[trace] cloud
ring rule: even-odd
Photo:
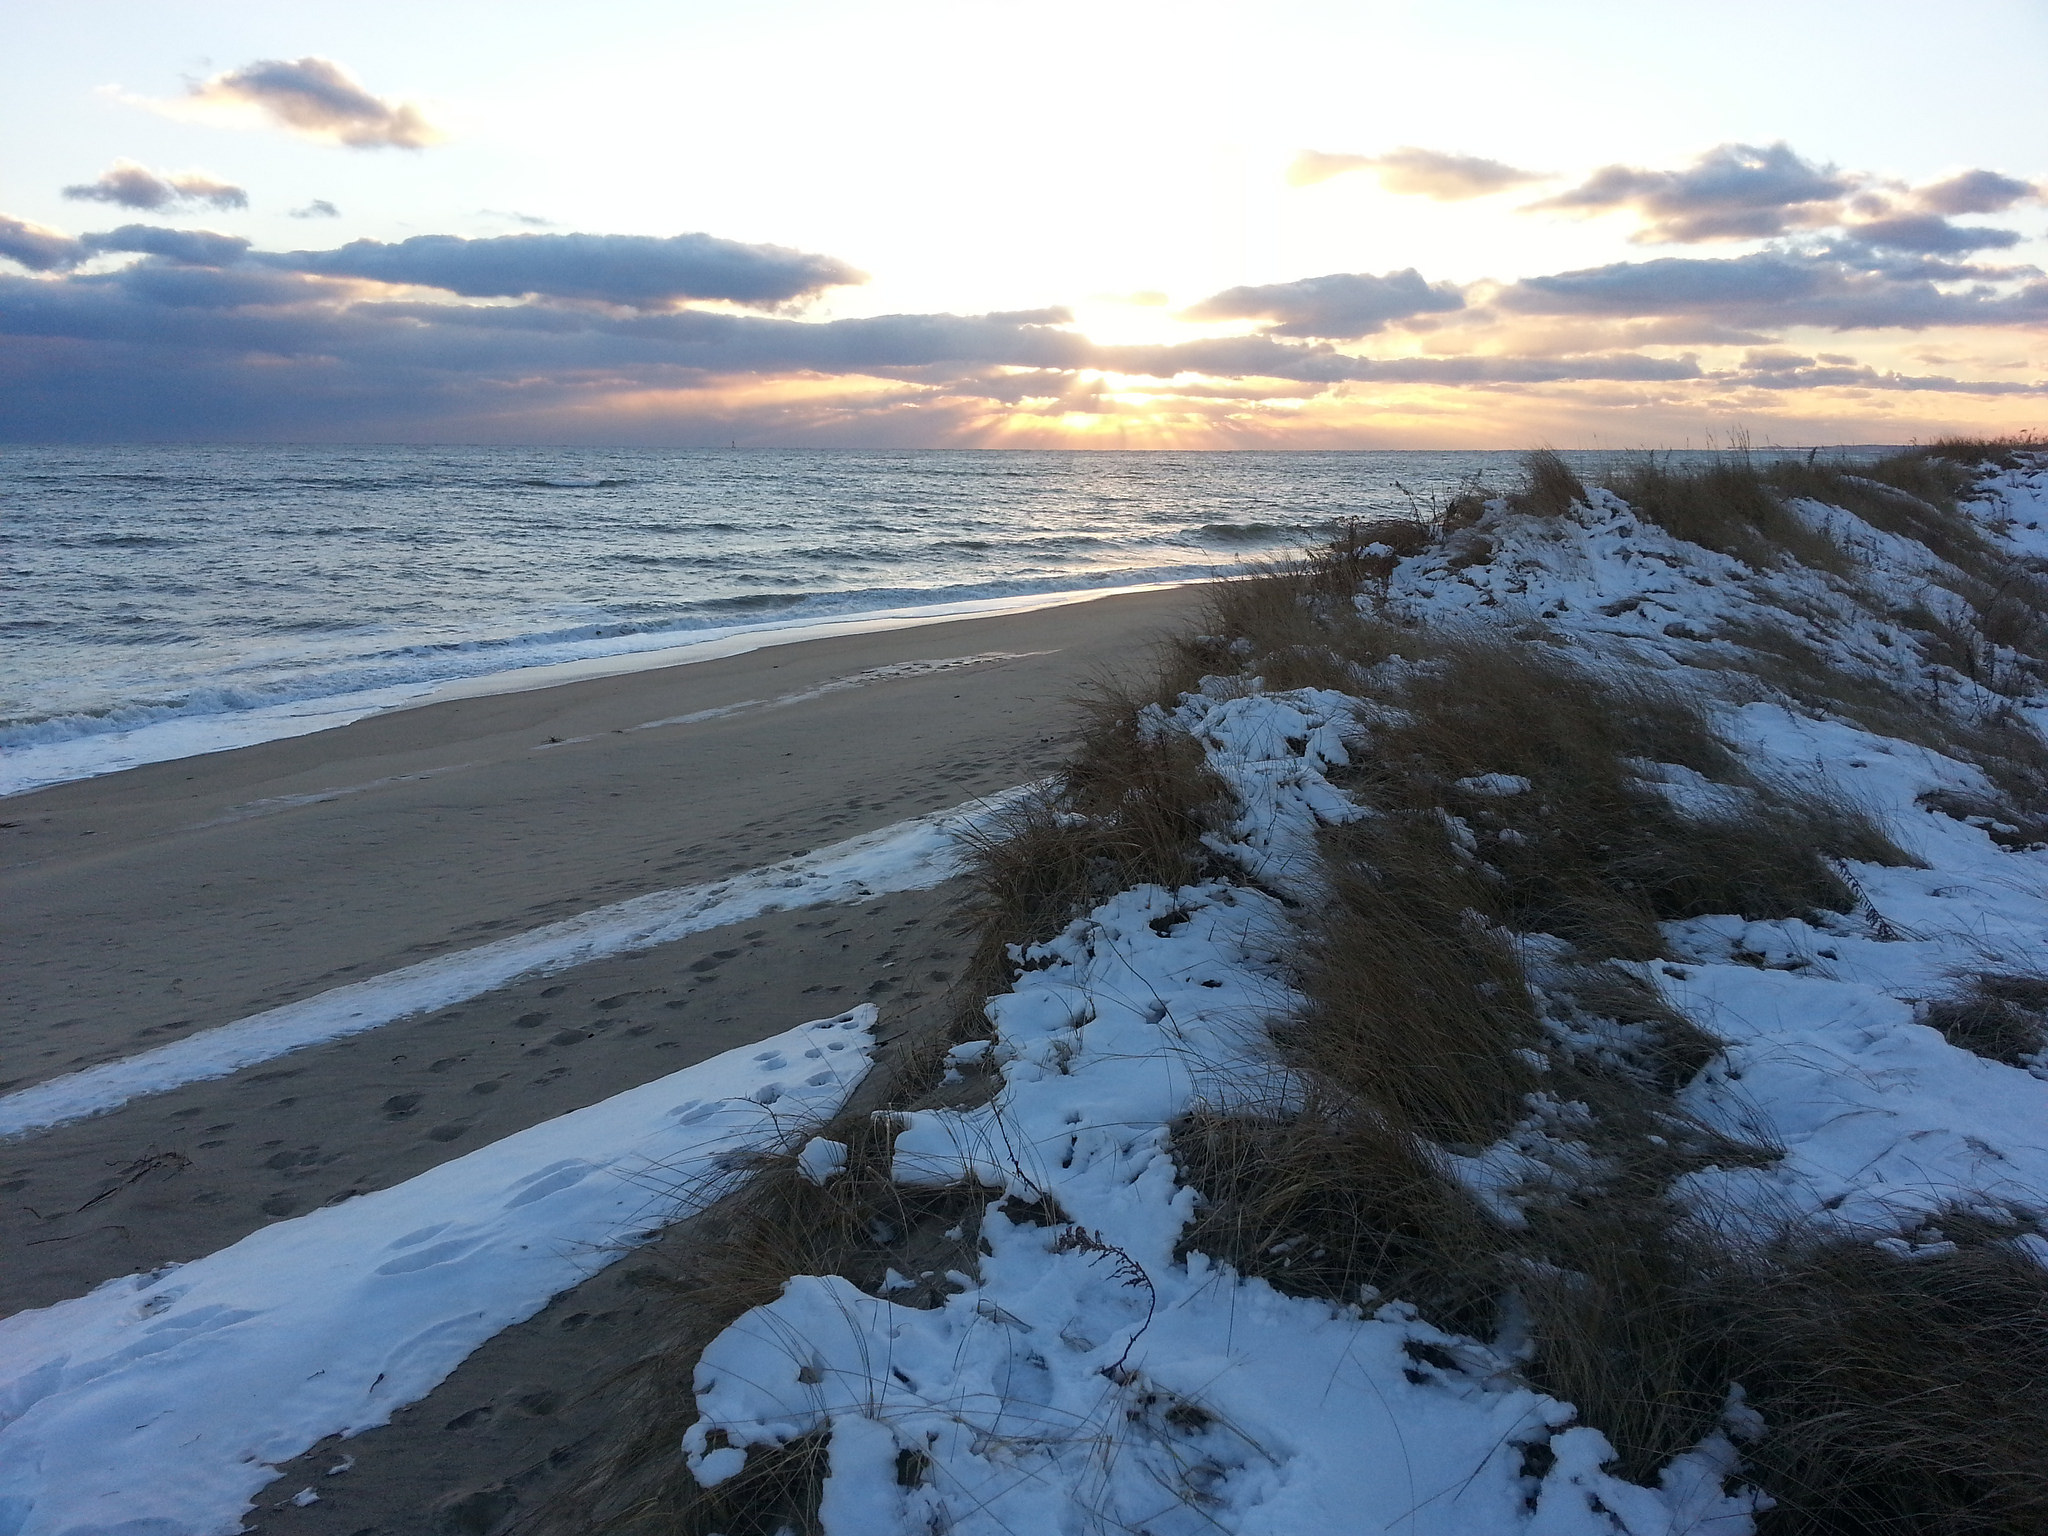
[[[1608,265],[1523,280],[1501,290],[1492,301],[1506,311],[1531,314],[1621,317],[1703,315],[1725,324],[1759,326],[1812,325],[1840,330],[1874,328],[1920,329],[1937,325],[2048,324],[2048,281],[2032,281],[2007,294],[1980,285],[1962,293],[1947,292],[1926,276],[1900,276],[1834,258],[1836,254],[1766,251],[1735,258],[1668,258]]]
[[[124,270],[68,279],[0,278],[0,324],[11,366],[0,386],[0,419],[19,437],[325,435],[358,431],[407,436],[521,402],[534,408],[602,403],[635,392],[702,389],[718,379],[933,378],[937,383],[1007,367],[1075,373],[1094,358],[1093,344],[1069,331],[1003,316],[892,315],[820,323],[699,311],[627,315],[536,304],[494,305],[350,302],[344,285],[247,264],[221,269],[178,268],[147,261]]]
[[[248,198],[244,189],[198,172],[164,177],[129,159],[119,159],[94,182],[63,187],[62,194],[66,199],[104,202],[144,211],[174,210],[182,204],[205,203],[222,210],[247,208]]]
[[[1092,366],[1123,373],[1167,380],[1190,373],[1223,378],[1266,378],[1325,384],[1350,383],[1514,384],[1588,380],[1658,381],[1699,378],[1700,370],[1692,357],[1658,358],[1632,352],[1543,357],[1490,355],[1377,359],[1353,356],[1324,345],[1298,346],[1254,336],[1207,339],[1168,345],[1097,348]]]
[[[1747,353],[1738,369],[1709,376],[1715,379],[1766,390],[1783,391],[1836,387],[1916,392],[1967,393],[1981,395],[2048,395],[2048,385],[1995,381],[1968,381],[1945,376],[1914,376],[1876,370],[1839,354],[1821,354],[1818,358],[1780,351]]]
[[[1984,249],[2006,248],[2018,243],[2021,235],[2012,230],[1977,226],[1958,226],[1935,214],[1895,215],[1846,226],[1845,232],[1849,239],[1867,248],[1929,254],[1958,254]]]
[[[86,259],[90,254],[78,240],[54,230],[0,214],[0,255],[12,260],[28,270],[42,272],[67,269]]]
[[[315,56],[293,60],[261,60],[234,71],[221,74],[193,87],[189,96],[202,103],[253,106],[281,125],[300,134],[358,148],[396,147],[418,149],[440,137],[412,105],[385,101],[371,94],[336,63]]]
[[[1292,185],[1309,185],[1357,170],[1373,173],[1383,188],[1396,194],[1422,196],[1438,201],[1464,201],[1550,178],[1544,174],[1518,169],[1496,160],[1403,146],[1379,156],[1370,156],[1302,151],[1291,166],[1287,178]]]
[[[608,302],[642,308],[663,308],[685,299],[724,300],[752,306],[771,306],[810,296],[830,287],[864,281],[866,276],[835,258],[769,245],[750,245],[695,232],[666,238],[639,235],[525,234],[473,239],[439,235],[419,236],[393,243],[364,239],[327,251],[296,251],[263,256],[268,264],[306,272],[436,288],[469,297],[517,297],[529,295]]]
[[[141,253],[177,263],[201,266],[223,266],[239,260],[249,250],[249,240],[209,231],[172,229],[160,226],[133,224],[80,237],[78,244],[87,252],[112,252]]]
[[[1988,170],[1974,169],[1915,190],[1912,195],[1914,203],[1925,212],[1950,215],[2001,212],[2020,201],[2042,196],[2041,190],[2026,182]]]
[[[1632,239],[1649,244],[1769,238],[1793,229],[1831,223],[1840,217],[1839,201],[1856,190],[1864,179],[1806,161],[1782,141],[1768,146],[1722,144],[1700,156],[1692,165],[1680,171],[1656,171],[1616,164],[1601,168],[1579,186],[1527,205],[1525,211],[1547,210],[1595,214],[1619,209],[1634,212],[1642,223]]]
[[[291,210],[289,216],[296,219],[327,218],[340,218],[340,210],[333,202],[323,199],[314,199],[302,207]]]
[[[136,224],[74,237],[0,214],[0,254],[35,272],[69,271],[101,253],[139,253],[183,264],[218,267],[240,260],[251,244],[245,238],[212,232]]]
[[[126,298],[171,309],[230,310],[298,305],[339,297],[334,282],[246,265],[224,268],[151,259],[121,271],[77,279],[81,285],[118,289]]]
[[[1164,345],[1104,346],[1073,329],[1071,311],[1057,307],[978,314],[897,314],[828,321],[705,309],[582,304],[489,289],[499,303],[380,299],[391,253],[419,256],[412,242],[272,257],[227,234],[134,224],[77,238],[0,217],[0,249],[41,275],[0,277],[0,422],[12,437],[405,440],[623,437],[649,421],[649,441],[704,413],[728,413],[736,430],[754,430],[800,408],[852,443],[871,431],[942,442],[957,410],[997,431],[996,405],[1030,419],[1128,412],[1131,393],[1152,399],[1163,420],[1209,399],[1220,413],[1363,407],[1376,390],[1473,390],[1645,407],[1708,399],[1763,411],[1806,390],[2038,397],[2042,385],[1881,374],[1844,355],[1756,346],[1737,368],[1706,372],[1695,355],[1650,355],[1599,338],[1651,332],[1674,316],[1680,328],[1732,334],[1722,315],[1784,323],[2048,323],[2048,281],[2010,293],[1950,293],[1809,252],[1715,261],[1665,259],[1555,275],[1499,291],[1504,312],[1653,318],[1618,325],[1578,320],[1547,326],[1559,340],[1490,353],[1372,358],[1274,330]],[[1258,315],[1334,328],[1415,302],[1455,303],[1458,294],[1409,272],[1270,285]],[[673,294],[639,282],[644,241],[611,248],[600,236],[452,241],[462,251],[521,241],[583,240],[580,290]],[[141,255],[125,267],[60,275],[102,252]],[[351,252],[376,257],[314,272],[301,263]],[[488,284],[482,256],[442,280]]]
[[[1451,284],[1429,284],[1413,267],[1379,276],[1362,273],[1338,273],[1277,284],[1234,287],[1201,301],[1184,312],[1185,317],[1200,320],[1263,319],[1278,322],[1267,329],[1267,335],[1351,340],[1381,331],[1389,322],[1421,314],[1454,311],[1464,307],[1464,296]]]

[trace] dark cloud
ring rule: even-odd
[[[0,423],[15,438],[415,439],[531,432],[542,422],[622,420],[644,399],[669,422],[695,410],[776,413],[779,399],[818,400],[811,381],[860,379],[850,422],[872,410],[906,411],[967,399],[1053,399],[1062,410],[1098,409],[1115,388],[1095,374],[1159,379],[1175,394],[1231,399],[1313,396],[1338,385],[1408,385],[1510,390],[1579,381],[1780,391],[1827,387],[2020,394],[2036,387],[1878,374],[1845,356],[1757,347],[1737,369],[1704,375],[1696,359],[1625,351],[1370,358],[1279,331],[1154,346],[1102,346],[1071,329],[1071,312],[1054,307],[976,315],[899,314],[820,322],[719,310],[563,303],[560,296],[491,304],[363,299],[369,280],[396,280],[384,261],[418,246],[367,243],[273,261],[230,235],[138,224],[75,238],[0,218],[0,249],[45,276],[0,278]],[[1503,309],[1532,313],[1652,318],[1622,335],[1665,323],[1730,335],[1735,322],[1831,324],[2048,323],[2048,281],[2001,296],[1982,286],[1958,295],[1819,255],[1776,252],[1733,260],[1638,262],[1532,280],[1501,292]],[[1352,323],[1419,298],[1447,306],[1457,297],[1409,272],[1345,284],[1315,278],[1233,306],[1285,323],[1342,313]],[[593,260],[563,293],[650,294],[617,274],[641,271],[642,243],[624,246],[622,269]],[[102,251],[142,255],[124,268],[59,277]],[[437,276],[514,298],[505,284],[490,288],[479,266]],[[343,256],[372,257],[308,271],[302,258]],[[753,405],[732,405],[734,381]],[[611,247],[577,245],[587,259]]]
[[[1029,377],[1010,393],[1084,392],[1080,371],[1294,382],[1296,396],[1347,381],[1511,385],[1574,379],[1669,380],[1696,376],[1693,360],[1636,356],[1358,359],[1324,345],[1257,336],[1206,339],[1168,347],[1102,347],[1066,328],[1069,312],[1057,308],[979,315],[903,314],[820,322],[691,310],[630,313],[536,302],[504,305],[351,301],[345,284],[245,261],[215,269],[151,258],[117,271],[64,279],[0,278],[0,327],[11,362],[0,410],[13,436],[417,436],[519,404],[522,410],[580,409],[628,392],[699,390],[736,377],[892,378],[920,392],[1000,393],[1012,371]]]
[[[296,219],[325,218],[338,218],[341,212],[333,202],[323,199],[314,199],[302,207],[291,210],[289,216]]]
[[[78,243],[87,252],[142,253],[174,262],[202,266],[223,266],[237,261],[249,250],[249,240],[209,231],[172,229],[167,227],[136,224],[82,236]]]
[[[314,56],[293,60],[262,60],[214,77],[192,88],[191,96],[203,101],[254,105],[278,123],[297,132],[360,148],[421,148],[439,137],[412,105],[378,99],[333,62]]]
[[[1798,228],[1833,222],[1839,215],[1838,202],[1860,186],[1860,178],[1808,162],[1781,142],[1767,146],[1724,144],[1704,153],[1691,166],[1679,171],[1656,171],[1616,164],[1599,169],[1582,185],[1526,206],[1530,209],[1591,213],[1622,209],[1633,211],[1643,223],[1634,239],[1655,243],[1767,238]]]
[[[1232,288],[1201,301],[1184,312],[1186,317],[1201,320],[1260,319],[1275,321],[1267,335],[1351,340],[1381,331],[1392,321],[1428,313],[1455,311],[1464,307],[1464,296],[1451,284],[1430,284],[1412,267],[1378,276],[1362,273],[1337,273],[1285,283]]]
[[[2040,190],[2029,183],[1988,170],[1975,169],[1915,190],[1912,196],[1918,207],[1930,213],[1952,215],[2001,212],[2022,200],[2040,196]]]
[[[78,240],[64,234],[5,215],[0,215],[0,254],[31,271],[65,270],[88,258],[90,254]]]
[[[2004,295],[1981,285],[1961,293],[1947,292],[1927,277],[1900,277],[1821,254],[1768,251],[1736,258],[1670,258],[1615,264],[1523,280],[1502,290],[1493,301],[1503,309],[1527,314],[1629,317],[1705,314],[1724,324],[1751,326],[1812,325],[1840,330],[2048,323],[2048,282],[2036,281]]]
[[[154,211],[201,203],[223,210],[247,208],[248,198],[244,189],[198,172],[162,177],[136,162],[122,158],[93,182],[63,187],[62,194],[67,199],[109,203],[140,210]]]
[[[2048,385],[1995,381],[1972,381],[1943,376],[1916,376],[1882,372],[1835,353],[1813,357],[1781,351],[1753,351],[1746,354],[1739,369],[1708,375],[1715,380],[1774,391],[1786,391],[1828,387],[1843,387],[1892,391],[1960,393],[1994,396],[2048,394]]]
[[[336,297],[335,286],[330,281],[245,265],[227,268],[181,264],[162,260],[148,260],[117,273],[100,274],[78,280],[82,285],[118,288],[125,297],[147,304],[177,309],[225,310],[305,304]]]
[[[244,238],[207,231],[174,229],[162,226],[131,224],[107,231],[89,233],[76,238],[0,214],[0,254],[35,272],[69,271],[102,253],[134,253],[158,257],[172,262],[200,266],[221,266],[240,260],[251,244]]]
[[[1960,254],[1978,250],[2004,248],[2017,244],[2021,236],[2016,231],[1978,226],[1958,226],[1935,214],[1895,215],[1846,226],[1847,238],[1867,248],[1927,254]]]
[[[1469,384],[1541,383],[1574,380],[1681,380],[1700,376],[1693,358],[1656,358],[1630,352],[1550,357],[1480,355],[1378,359],[1356,357],[1322,345],[1299,347],[1256,336],[1212,339],[1149,347],[1109,347],[1097,349],[1095,367],[1169,381],[1187,373],[1229,378],[1257,377],[1323,384],[1350,382]]]
[[[834,286],[865,281],[864,275],[835,258],[768,245],[748,245],[699,233],[664,238],[638,235],[532,234],[473,239],[450,236],[420,236],[394,243],[360,239],[330,251],[302,251],[265,255],[266,263],[301,271],[431,287],[470,297],[518,297],[532,294],[660,309],[685,299],[724,300],[756,306],[780,305]]]
[[[1496,160],[1440,152],[1412,146],[1402,146],[1381,155],[1371,156],[1302,151],[1289,169],[1288,180],[1295,185],[1313,184],[1354,171],[1370,172],[1391,193],[1426,197],[1439,201],[1463,201],[1495,193],[1517,186],[1550,179],[1543,174],[1519,169]]]

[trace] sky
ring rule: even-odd
[[[27,441],[315,441],[880,447],[1371,448],[1889,443],[2048,426],[2048,8],[2042,0],[1732,0],[1218,4],[597,0],[575,7],[518,0],[4,0],[0,24],[0,440]]]

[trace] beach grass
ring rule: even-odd
[[[1901,866],[1912,860],[1864,810],[1752,774],[1711,727],[1710,704],[1761,698],[1836,714],[1983,766],[1994,796],[1936,809],[2033,837],[2048,748],[2015,713],[1903,692],[1836,668],[1796,620],[1728,635],[1751,661],[1624,675],[1589,668],[1536,629],[1508,638],[1406,619],[1384,602],[1394,562],[1428,548],[1470,565],[1492,558],[1482,497],[1438,522],[1357,523],[1301,557],[1216,586],[1193,630],[1162,647],[1155,677],[1103,688],[1082,708],[1080,741],[1061,779],[974,846],[976,948],[951,1036],[825,1132],[848,1143],[849,1175],[820,1188],[782,1158],[717,1216],[703,1272],[678,1292],[699,1321],[646,1376],[638,1455],[616,1455],[554,1512],[552,1529],[693,1533],[814,1529],[823,1458],[811,1439],[750,1456],[744,1477],[704,1491],[648,1448],[673,1444],[689,1414],[679,1386],[707,1328],[770,1296],[788,1274],[838,1273],[871,1291],[912,1253],[924,1268],[972,1270],[979,1187],[906,1191],[889,1177],[890,1109],[957,1100],[987,1087],[942,1080],[937,1049],[979,1029],[979,999],[1014,977],[1017,953],[1131,884],[1183,885],[1217,871],[1203,838],[1227,811],[1228,793],[1191,740],[1157,728],[1157,710],[1195,689],[1326,687],[1351,695],[1374,722],[1372,754],[1331,778],[1371,813],[1319,838],[1321,900],[1296,909],[1298,1012],[1273,1022],[1272,1043],[1299,1087],[1289,1103],[1191,1113],[1172,1132],[1181,1177],[1202,1199],[1181,1243],[1291,1293],[1343,1304],[1400,1299],[1451,1332],[1523,1339],[1521,1373],[1608,1437],[1624,1475],[1641,1480],[1718,1428],[1742,1435],[1745,1473],[1774,1501],[1760,1528],[1776,1533],[2039,1532],[2048,1520],[2048,1271],[2012,1246],[2016,1226],[1961,1207],[1923,1223],[1927,1252],[1904,1253],[1826,1224],[1719,1212],[1675,1187],[1701,1168],[1769,1167],[1782,1149],[1708,1128],[1677,1097],[1721,1044],[1644,982],[1640,967],[1667,953],[1661,923],[1718,912],[1760,921],[1856,909],[1847,860]],[[1972,467],[2007,463],[2029,443],[1955,439],[1865,465],[1635,462],[1608,479],[1640,516],[1678,537],[1765,570],[1791,563],[1826,573],[1898,625],[1925,657],[1997,691],[1991,656],[2038,678],[2048,603],[2037,575],[1997,554],[1957,506]],[[1571,1109],[1596,1173],[1509,1218],[1445,1170],[1511,1129],[1534,1096]],[[1962,1048],[2011,1064],[2048,1043],[2048,980],[1985,969],[1926,1005],[1924,1020]],[[1957,605],[1917,631],[1807,503],[1840,507],[1943,561]],[[1504,504],[1524,517],[1564,517],[1591,493],[1558,455],[1539,451]],[[1678,766],[1714,788],[1717,811],[1683,811],[1643,782],[1643,762]],[[1557,1019],[1601,1020],[1621,1046],[1581,1049]]]

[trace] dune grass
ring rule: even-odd
[[[1597,679],[1537,647],[1383,629],[1367,651],[1433,659],[1378,695],[1373,751],[1347,787],[1383,814],[1327,835],[1323,849],[1331,900],[1304,916],[1303,1014],[1275,1034],[1309,1091],[1289,1114],[1190,1117],[1175,1139],[1183,1174],[1206,1198],[1185,1242],[1296,1293],[1337,1300],[1400,1296],[1452,1329],[1526,1331],[1529,1375],[1610,1437],[1625,1474],[1642,1478],[1719,1423],[1737,1382],[1769,1428],[1747,1460],[1778,1506],[1763,1523],[1774,1532],[2034,1531],[2048,1514],[2048,1373],[2040,1362],[2048,1275],[1996,1233],[1933,1261],[1900,1258],[1856,1236],[1789,1224],[1773,1237],[1714,1230],[1667,1196],[1672,1177],[1702,1167],[1772,1159],[1690,1124],[1670,1098],[1716,1047],[1604,958],[1658,954],[1658,920],[1721,911],[1771,918],[1852,904],[1834,860],[1908,861],[1854,806],[1826,806],[1748,778],[1703,723],[1697,695]],[[1724,472],[1656,472],[1645,500],[1683,536],[1766,566],[1789,560],[1844,575],[1849,558],[1787,510],[1786,494],[1823,490],[1804,472],[1774,480],[1741,465]],[[1506,1223],[1443,1175],[1441,1151],[1471,1151],[1511,1122],[1539,1081],[1550,1099],[1576,1102],[1605,1174]],[[1929,1008],[1928,1021],[1968,1048],[2011,1062],[2041,1048],[2048,983],[1986,975]],[[1724,812],[1681,816],[1633,776],[1640,758],[1680,764],[1722,785]],[[1946,463],[1887,466],[1869,499],[1911,488],[1915,534],[1954,512]],[[1618,1060],[1561,1047],[1548,1022],[1573,1011],[1629,1025],[1636,1044]],[[1584,496],[1561,464],[1537,455],[1513,508],[1553,516]],[[2031,780],[2040,748],[2015,726],[2012,745],[1978,727],[1979,755],[2004,754],[2008,784]],[[1581,953],[1575,968],[1528,967],[1517,933],[1564,937]],[[1846,683],[1817,657],[1798,658],[1813,701],[1838,705]],[[1210,643],[1257,656],[1266,644],[1224,633]],[[1885,718],[1914,706],[1881,696]]]
[[[874,1290],[883,1271],[972,1271],[983,1189],[905,1190],[889,1177],[892,1110],[980,1091],[939,1080],[945,1047],[986,1029],[979,1002],[1015,977],[1010,945],[1045,939],[1105,897],[1136,883],[1182,884],[1217,872],[1202,842],[1229,800],[1198,748],[1147,711],[1196,688],[1336,688],[1374,706],[1373,752],[1334,780],[1378,814],[1324,834],[1320,849],[1327,899],[1299,910],[1302,1011],[1273,1030],[1300,1090],[1283,1109],[1193,1113],[1174,1127],[1173,1155],[1202,1202],[1182,1241],[1290,1292],[1348,1304],[1403,1300],[1448,1330],[1527,1340],[1523,1373],[1609,1436],[1624,1474],[1641,1479],[1721,1423],[1737,1383],[1767,1431],[1744,1448],[1748,1473],[1778,1502],[1762,1528],[1779,1536],[2048,1530],[2048,1274],[1979,1214],[1943,1215],[1913,1258],[1810,1225],[1717,1227],[1669,1194],[1680,1174],[1773,1159],[1692,1122],[1673,1097],[1720,1048],[1624,964],[1661,954],[1659,921],[1721,911],[1768,919],[1852,906],[1837,860],[1907,861],[1867,816],[1752,778],[1708,726],[1703,699],[1729,679],[1598,675],[1543,645],[1416,628],[1376,605],[1396,559],[1432,546],[1470,563],[1492,558],[1485,500],[1468,497],[1435,528],[1408,521],[1353,524],[1323,548],[1215,588],[1195,632],[1168,645],[1148,686],[1100,688],[1084,709],[1082,740],[1058,785],[975,846],[975,951],[952,1026],[824,1132],[849,1145],[848,1174],[819,1187],[787,1156],[765,1160],[748,1192],[711,1213],[696,1270],[667,1279],[688,1322],[632,1386],[637,1432],[560,1501],[542,1529],[647,1536],[814,1532],[823,1454],[815,1436],[750,1456],[743,1474],[711,1491],[697,1489],[674,1453],[689,1412],[688,1367],[712,1332],[797,1273],[836,1273]],[[1793,505],[1812,495],[1953,555],[1978,580],[1987,552],[1955,508],[1960,466],[1999,462],[2008,445],[1956,442],[1868,466],[1635,466],[1614,487],[1670,532],[1768,570],[1793,562],[1852,582],[1854,559]],[[1996,764],[2000,802],[1947,809],[2023,833],[2016,800],[2048,783],[2048,750],[2020,720],[1978,720],[1840,673],[1788,630],[1747,636],[1772,694]],[[1475,1152],[1527,1117],[1533,1103],[1565,1115],[1593,1161],[1585,1175],[1508,1219],[1447,1174],[1446,1155]],[[2048,1043],[2048,981],[1983,973],[1928,1005],[1924,1018],[1958,1045],[2012,1063]],[[1563,516],[1588,492],[1558,456],[1538,453],[1509,505],[1531,516]],[[1686,767],[1717,787],[1713,812],[1682,811],[1640,777],[1643,759]],[[2041,631],[2020,622],[1996,645],[2039,652]],[[1981,641],[1996,605],[1973,605]]]

